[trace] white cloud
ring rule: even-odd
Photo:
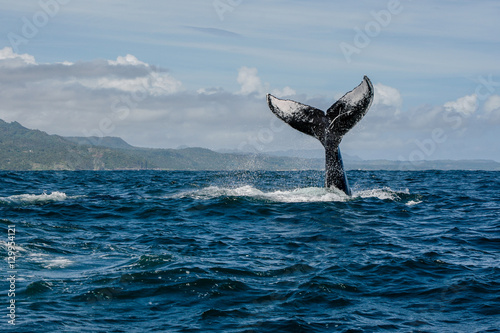
[[[374,84],[374,99],[372,108],[374,109],[370,114],[377,117],[388,117],[393,118],[401,113],[401,109],[403,102],[401,94],[398,89],[384,85],[380,83]]]
[[[133,66],[142,65],[148,67],[150,66],[148,64],[138,60],[135,56],[128,54],[125,57],[121,56],[117,57],[117,61],[110,60],[107,62],[111,65],[135,65]]]
[[[0,66],[7,67],[17,67],[27,65],[35,65],[36,63],[34,56],[27,54],[20,54],[14,53],[12,47],[5,47],[0,50]]]
[[[500,120],[500,96],[498,95],[491,95],[486,101],[483,107],[484,109],[485,115],[483,118],[491,121],[496,122]]]
[[[500,96],[498,95],[493,95],[488,98],[489,99],[485,102],[484,107],[485,111],[489,114],[493,112],[494,111],[500,111]]]
[[[258,72],[257,68],[250,68],[245,66],[240,68],[238,73],[237,82],[241,85],[241,89],[239,93],[243,95],[248,95],[254,93],[264,94],[265,90],[260,78],[258,76]]]
[[[402,104],[402,98],[400,93],[397,89],[378,83],[374,85],[375,92],[374,99],[374,105],[379,105],[392,106],[398,108],[400,108]]]
[[[156,96],[164,94],[172,94],[182,90],[182,83],[171,76],[167,73],[163,72],[156,72],[152,70],[149,64],[141,61],[136,57],[128,53],[126,56],[119,56],[116,61],[110,60],[107,62],[113,66],[135,66],[139,67],[143,66],[149,69],[149,73],[145,76],[126,80],[127,79],[119,79],[104,77],[90,84],[90,86],[94,85],[100,88],[113,88],[128,92],[137,92],[148,93]]]
[[[273,95],[279,98],[288,97],[296,95],[296,91],[293,89],[287,86],[286,87],[280,90],[281,89],[275,89],[271,92],[272,94]]]
[[[251,68],[244,66],[239,69],[237,80],[241,87],[241,88],[238,94],[245,95],[256,94],[260,96],[264,95],[269,92],[278,97],[283,97],[292,96],[296,94],[295,90],[288,86],[287,86],[282,89],[273,89],[271,92],[269,83],[262,83],[262,81],[258,75],[258,71],[257,68]]]
[[[473,94],[474,95],[468,95],[458,99],[455,101],[448,102],[444,104],[445,110],[449,112],[456,112],[460,114],[465,116],[469,116],[476,112],[478,107],[478,99],[477,95]]]
[[[77,82],[88,88],[95,89],[116,89],[125,92],[133,93],[135,92],[143,94],[149,94],[157,96],[159,95],[172,94],[182,90],[182,83],[167,73],[150,72],[146,76],[138,77],[131,79],[123,79],[111,77],[102,77],[94,79],[84,80],[77,80]]]
[[[224,92],[224,90],[223,89],[219,87],[220,88],[215,88],[211,87],[213,88],[201,88],[196,91],[198,95],[215,95],[215,94]]]
[[[182,83],[164,70],[151,67],[150,65],[139,60],[134,56],[129,54],[124,57],[118,57],[117,60],[82,62],[74,63],[66,61],[52,64],[37,64],[33,56],[26,54],[19,55],[13,52],[11,48],[7,47],[0,51],[0,67],[14,67],[19,71],[9,72],[10,80],[16,80],[16,73],[25,79],[30,78],[25,83],[32,86],[49,84],[58,89],[66,88],[70,85],[79,85],[93,90],[114,89],[128,93],[134,93],[158,96],[176,93],[183,90]],[[27,65],[34,65],[29,68],[29,75]]]

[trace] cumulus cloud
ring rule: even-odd
[[[485,103],[484,108],[487,113],[491,113],[495,111],[499,111],[500,109],[500,96],[498,95],[491,95]]]
[[[399,113],[402,105],[402,98],[400,93],[397,89],[384,85],[380,83],[374,84],[375,93],[374,98],[373,105],[380,105],[392,107]]]
[[[491,120],[496,121],[500,120],[500,96],[498,95],[491,95],[486,101],[484,105],[485,117],[487,119]]]
[[[478,99],[477,95],[473,94],[471,95],[465,96],[454,101],[448,102],[444,104],[445,110],[449,112],[456,112],[464,116],[469,116],[473,114],[477,111],[478,105]]]
[[[278,97],[284,97],[296,95],[296,91],[291,88],[287,86],[282,89],[276,89],[270,90],[270,85],[267,83],[264,84],[258,75],[258,71],[257,68],[250,68],[245,66],[240,68],[238,73],[237,82],[242,86],[238,94],[245,95],[255,94],[260,95],[264,95],[269,92]]]
[[[150,72],[146,76],[129,79],[110,77],[102,77],[91,80],[80,80],[79,83],[91,89],[114,89],[132,93],[137,92],[159,96],[157,95],[172,94],[182,90],[182,83],[167,73]]]
[[[119,135],[113,132],[122,125],[141,119],[160,119],[163,108],[147,106],[151,100],[182,93],[182,83],[170,75],[167,70],[153,67],[139,60],[135,56],[129,55],[108,61],[99,60],[71,63],[67,62],[61,63],[38,64],[32,56],[15,54],[10,48],[4,48],[0,53],[0,97],[2,101],[0,108],[0,118],[9,121],[20,121],[23,125],[56,134],[67,135]]]
[[[156,71],[148,64],[139,60],[133,55],[128,54],[125,56],[119,56],[115,61],[111,60],[108,60],[108,64],[112,66],[134,67],[138,68],[142,67],[146,69],[145,75],[139,77],[135,77],[127,79],[113,76],[109,77],[102,77],[92,81],[88,81],[83,84],[91,88],[116,89],[132,93],[138,91],[144,93],[148,93],[156,96],[166,94],[172,94],[182,90],[182,83],[178,80],[174,78],[166,72]]]
[[[0,50],[0,66],[7,67],[18,67],[26,65],[35,65],[36,63],[35,59],[32,55],[26,54],[18,54],[14,53],[12,47],[5,47]]]
[[[237,81],[241,86],[240,94],[245,95],[256,93],[262,94],[265,93],[265,89],[258,75],[258,70],[255,68],[250,68],[245,66],[240,68],[238,74]]]
[[[398,89],[384,85],[380,83],[374,84],[374,100],[372,106],[375,112],[371,112],[372,115],[379,118],[386,118],[390,122],[394,122],[394,117],[399,115],[401,113],[401,109],[403,102],[402,97]]]
[[[11,48],[0,49],[0,67],[12,69],[3,72],[0,78],[6,85],[15,85],[17,81],[32,86],[49,84],[60,89],[76,85],[82,86],[94,90],[111,89],[129,93],[136,92],[153,95],[172,94],[182,90],[182,83],[170,75],[166,70],[154,68],[131,55],[107,61],[97,60],[93,61],[72,63],[68,62],[48,64],[37,64],[33,56],[26,54],[20,55],[13,53]]]
[[[142,65],[148,67],[150,66],[148,64],[138,60],[135,56],[128,54],[125,56],[118,56],[117,60],[116,61],[110,60],[108,62],[109,64],[114,65],[135,65],[133,66]]]
[[[276,89],[272,90],[271,94],[279,98],[288,97],[296,95],[296,91],[293,89],[287,86],[285,88],[281,89]]]

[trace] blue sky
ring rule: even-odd
[[[373,1],[216,0],[166,1],[25,0],[19,1],[0,1],[1,22],[0,29],[0,119],[19,122],[27,127],[40,129],[52,134],[79,136],[88,135],[120,136],[133,145],[148,147],[200,146],[215,149],[270,151],[293,149],[321,149],[319,142],[278,123],[267,107],[264,96],[268,92],[325,109],[368,75],[376,87],[376,99],[368,115],[342,141],[343,153],[369,159],[418,160],[480,158],[500,161],[500,130],[500,67],[497,59],[500,54],[500,2],[487,0],[465,1],[458,0],[418,1],[405,0]]]

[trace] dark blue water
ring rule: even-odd
[[[15,332],[500,332],[500,172],[349,172],[353,198],[322,188],[323,174],[319,172],[189,172],[132,171],[125,172],[0,172],[0,248],[3,252],[0,317],[0,331]],[[8,267],[8,226],[15,227],[15,266]],[[8,324],[10,300],[15,300],[15,326]],[[10,296],[9,272],[15,268],[15,296]]]

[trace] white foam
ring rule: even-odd
[[[177,196],[177,198],[184,197],[189,197],[201,200],[207,200],[220,197],[244,197],[277,202],[287,202],[291,203],[310,202],[343,202],[359,198],[376,198],[382,200],[386,200],[397,201],[401,200],[400,195],[409,193],[408,189],[397,192],[387,187],[374,189],[362,190],[357,190],[353,191],[352,197],[348,196],[342,191],[335,189],[329,189],[314,187],[301,188],[290,190],[281,190],[265,192],[249,185],[233,188],[212,186],[198,190],[183,193]]]
[[[50,255],[42,253],[33,253],[29,255],[28,259],[29,261],[41,264],[43,268],[50,269],[56,269],[61,268],[59,269],[65,268],[69,266],[74,263],[74,262],[66,258],[60,257],[52,258]]]
[[[301,188],[290,191],[277,191],[266,194],[267,197],[271,200],[281,202],[325,202],[341,202],[349,200],[349,197],[341,191],[333,189],[334,190],[326,190],[325,188],[311,187],[306,188]]]
[[[73,261],[63,258],[55,258],[57,259],[53,259],[49,260],[43,264],[44,267],[48,269],[59,268],[65,268],[70,265],[73,264]]]
[[[366,190],[362,190],[353,192],[353,198],[377,198],[381,200],[393,200],[391,201],[399,200],[400,198],[398,194],[409,194],[409,190],[407,189],[403,192],[398,192],[394,191],[388,187],[373,189]]]
[[[57,191],[50,194],[44,193],[39,195],[29,194],[23,194],[0,198],[0,202],[11,204],[36,204],[63,201],[67,199],[67,195],[65,193]]]

